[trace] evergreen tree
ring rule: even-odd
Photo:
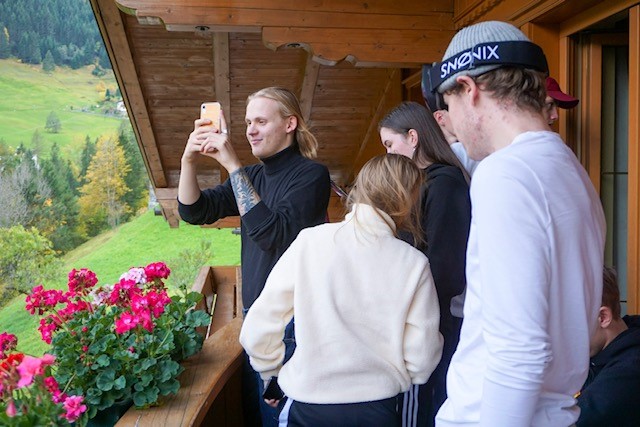
[[[96,152],[91,161],[86,176],[86,183],[80,189],[81,195],[79,200],[81,225],[84,232],[87,236],[94,236],[108,227],[114,227],[120,224],[123,215],[128,212],[129,208],[122,198],[128,191],[124,178],[130,169],[125,158],[125,153],[115,137],[102,136],[98,140],[96,147]]]
[[[53,57],[53,56],[50,50],[47,50],[45,57],[42,63],[42,68],[44,72],[51,73],[55,68],[55,63]]]
[[[56,226],[49,235],[45,235],[52,241],[54,249],[65,252],[78,246],[84,240],[78,230],[78,216],[79,214],[78,199],[76,192],[77,182],[73,176],[69,162],[66,162],[62,159],[58,145],[54,143],[51,149],[49,159],[43,160],[42,170],[45,178],[51,189],[52,197],[51,211],[57,222]]]
[[[145,207],[148,199],[148,189],[149,183],[148,178],[142,157],[131,127],[129,121],[123,121],[120,126],[118,133],[119,142],[123,149],[130,169],[125,176],[125,183],[129,190],[123,195],[123,201],[132,209],[131,214],[133,214],[140,209]]]
[[[45,130],[50,133],[59,133],[61,128],[61,123],[56,113],[52,111],[48,116],[46,122],[45,126]]]
[[[21,59],[25,62],[31,64],[40,64],[42,60],[42,57],[39,44],[38,37],[36,33],[29,31],[30,38],[29,36],[24,56]]]
[[[81,153],[80,162],[80,169],[78,179],[78,184],[80,187],[85,185],[87,183],[86,176],[90,163],[96,152],[96,143],[92,142],[88,134],[85,139],[85,144]]]
[[[53,1],[31,0],[0,0],[0,16],[4,25],[0,25],[0,31],[6,26],[7,32],[0,32],[0,58],[12,55],[28,63],[40,64],[46,51],[51,51],[56,65],[66,65],[77,68],[97,62],[104,68],[111,68],[89,1],[85,0],[57,0]],[[10,33],[14,38],[8,45],[11,53],[7,53],[7,37]],[[73,31],[67,30],[73,27]]]

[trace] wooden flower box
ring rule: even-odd
[[[211,425],[222,427],[242,426],[241,373],[243,352],[238,339],[242,323],[241,284],[240,267],[203,267],[200,272],[192,289],[203,294],[204,298],[197,308],[211,312],[213,307],[213,315],[210,328],[200,331],[207,336],[201,351],[183,362],[185,370],[180,376],[181,387],[177,394],[164,400],[159,406],[142,410],[130,408],[117,423],[115,427],[144,427],[169,426],[173,427]]]

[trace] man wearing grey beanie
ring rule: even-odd
[[[550,131],[543,113],[547,65],[544,53],[517,28],[505,22],[489,21],[464,28],[454,36],[441,63],[435,64],[430,73],[432,87],[444,95],[456,134],[463,143],[470,157],[481,162],[476,169],[471,184],[472,219],[467,252],[467,288],[461,338],[447,375],[447,399],[435,418],[439,427],[465,426],[516,427],[523,426],[566,427],[575,423],[579,413],[574,397],[587,377],[589,357],[589,339],[594,329],[601,296],[605,222],[600,200],[586,172],[558,134]]]

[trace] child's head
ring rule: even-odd
[[[603,276],[602,306],[610,308],[613,319],[621,319],[620,291],[617,282],[617,272],[612,268],[604,265]]]
[[[391,217],[395,224],[395,229],[405,229],[413,235],[416,242],[421,242],[423,238],[419,218],[419,205],[417,201],[420,194],[420,188],[423,181],[423,173],[412,160],[407,157],[397,154],[387,154],[372,158],[363,167],[359,173],[347,199],[347,207],[350,211],[354,204],[360,203],[369,205],[382,211]]]

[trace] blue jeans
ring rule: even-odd
[[[273,408],[266,404],[262,396],[264,389],[264,383],[260,375],[251,366],[249,362],[249,357],[245,355],[245,362],[243,368],[243,407],[245,426],[260,426],[260,420],[263,427],[277,427],[279,414],[287,399],[282,399],[279,404],[278,408]],[[295,346],[294,319],[286,326],[283,341],[285,344],[285,354],[283,364],[290,359],[294,352]],[[247,310],[242,310],[245,315]]]

